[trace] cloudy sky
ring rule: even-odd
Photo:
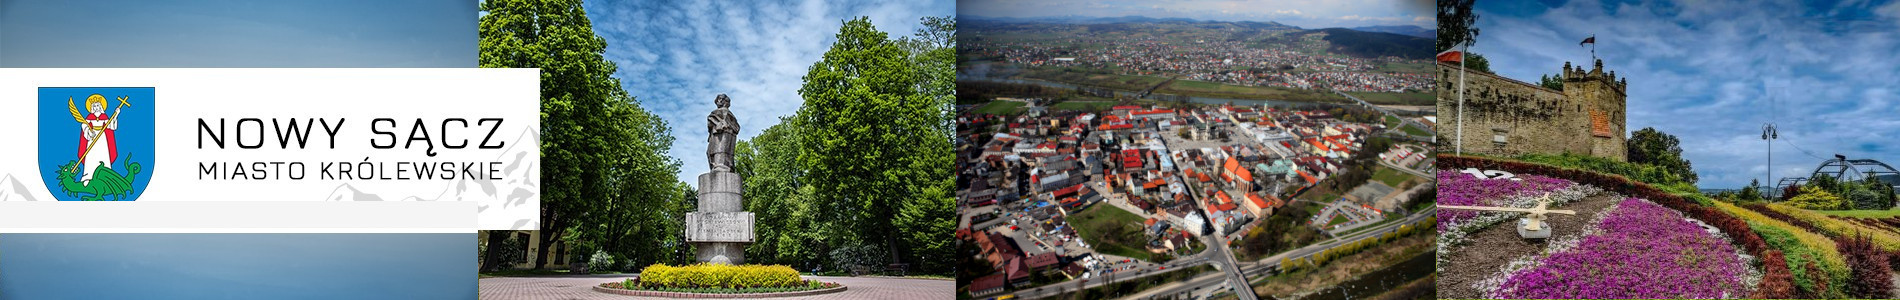
[[[1030,18],[1072,16],[1101,17],[1142,16],[1160,18],[1180,17],[1203,20],[1242,21],[1273,21],[1305,28],[1351,27],[1378,25],[1413,25],[1430,29],[1435,27],[1435,7],[1431,1],[1411,0],[1152,0],[1145,1],[1023,0],[965,0],[958,3],[957,9],[958,15],[969,16]]]
[[[827,52],[844,20],[867,15],[877,29],[895,37],[911,35],[918,27],[921,17],[954,15],[954,1],[769,0],[757,1],[589,1],[584,4],[597,33],[608,42],[606,57],[619,65],[617,77],[642,106],[666,119],[677,138],[671,154],[683,162],[679,179],[694,184],[698,175],[708,171],[705,153],[707,136],[705,118],[714,108],[715,95],[727,93],[733,102],[733,112],[741,121],[740,139],[749,139],[794,113],[803,101],[797,93],[807,69]]]
[[[1702,188],[1734,188],[1767,176],[1767,143],[1760,138],[1763,123],[1777,122],[1781,139],[1773,144],[1774,177],[1804,177],[1833,153],[1900,164],[1900,91],[1894,84],[1900,82],[1900,4],[1862,1],[1807,3],[1788,1],[1650,1],[1604,2],[1585,0],[1556,3],[1520,1],[1480,1],[1477,8],[1481,33],[1471,51],[1488,57],[1494,71],[1512,78],[1534,82],[1541,74],[1556,74],[1566,61],[1585,65],[1591,54],[1577,43],[1594,33],[1605,67],[1628,79],[1628,127],[1633,130],[1651,126],[1681,138],[1683,151],[1701,178]]]

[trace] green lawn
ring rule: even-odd
[[[1330,220],[1325,226],[1332,226],[1332,225],[1344,223],[1350,220],[1339,214],[1335,214],[1335,217]]]
[[[1869,218],[1887,218],[1900,216],[1900,208],[1885,210],[1841,210],[1833,211],[1817,210],[1816,212],[1831,216],[1840,217]]]
[[[1066,110],[1079,111],[1089,111],[1089,112],[1105,110],[1118,104],[1117,102],[1107,101],[1062,101],[1049,106],[1053,110],[1062,111]]]
[[[1340,198],[1339,194],[1330,190],[1320,190],[1324,188],[1316,186],[1311,190],[1295,198],[1298,199],[1304,199],[1310,202],[1322,205],[1338,199]]]
[[[1401,63],[1387,62],[1375,71],[1386,72],[1411,73],[1423,73],[1436,71],[1436,67],[1435,64],[1429,63]]]
[[[1145,250],[1146,237],[1142,232],[1144,219],[1134,214],[1111,205],[1094,205],[1079,212],[1072,212],[1066,221],[1075,228],[1078,235],[1098,252],[1144,260],[1151,260],[1149,252]]]
[[[1322,201],[1314,204],[1306,206],[1306,211],[1310,214],[1314,215],[1318,215],[1324,205]]]
[[[1421,105],[1432,105],[1436,103],[1436,97],[1433,93],[1419,92],[1393,93],[1388,92],[1349,92],[1349,94],[1375,104]]]
[[[1398,188],[1400,184],[1412,178],[1413,176],[1409,174],[1388,168],[1382,165],[1376,168],[1372,178],[1394,188]]]
[[[1344,99],[1330,92],[1274,87],[1243,86],[1211,82],[1184,80],[1177,80],[1157,92],[1164,93],[1206,97],[1245,99],[1268,99],[1298,101],[1312,101],[1319,102],[1343,100]]]
[[[980,113],[1003,115],[1012,115],[1018,113],[1018,109],[1026,105],[1026,103],[1013,101],[993,101],[975,110],[975,112]]]
[[[1414,126],[1405,126],[1400,129],[1405,133],[1410,135],[1419,136],[1430,136],[1435,133],[1425,131]]]
[[[1385,120],[1384,124],[1389,128],[1394,128],[1400,125],[1401,121],[1399,118],[1389,115],[1384,118]]]

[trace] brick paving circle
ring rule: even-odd
[[[627,296],[610,294],[593,291],[592,287],[599,284],[621,280],[633,276],[626,274],[604,275],[509,277],[483,278],[478,280],[480,299],[649,299],[666,299],[660,298]],[[811,296],[772,298],[770,299],[901,299],[905,300],[954,299],[954,281],[946,280],[803,276],[807,279],[843,284],[849,288],[843,292]]]

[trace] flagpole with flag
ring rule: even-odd
[[[1596,60],[1595,48],[1596,44],[1594,33],[1591,36],[1580,42],[1580,46],[1585,44],[1589,44],[1591,48],[1590,51],[1592,55],[1592,61]]]
[[[1460,65],[1460,71],[1458,91],[1458,106],[1457,116],[1458,120],[1457,124],[1456,135],[1454,141],[1455,154],[1462,155],[1462,117],[1465,88],[1465,68],[1466,68],[1464,55],[1468,50],[1468,43],[1460,44],[1460,48],[1455,50],[1449,49],[1438,54],[1436,58],[1440,61],[1446,61],[1457,60]]]

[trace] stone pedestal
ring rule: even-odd
[[[699,176],[697,212],[736,212],[743,211],[741,196],[743,186],[741,178],[738,173],[722,172],[711,172]]]
[[[739,174],[726,172],[712,172],[699,176],[698,211],[687,214],[684,222],[686,241],[695,245],[697,249],[696,259],[701,262],[729,264],[743,264],[744,247],[753,241],[754,235],[753,231],[754,217],[752,213],[743,211],[741,196],[742,183]]]
[[[1523,239],[1544,239],[1550,237],[1554,230],[1554,226],[1548,222],[1544,222],[1538,231],[1530,231],[1525,229],[1524,226],[1529,222],[1528,219],[1520,218],[1517,223],[1517,231]]]

